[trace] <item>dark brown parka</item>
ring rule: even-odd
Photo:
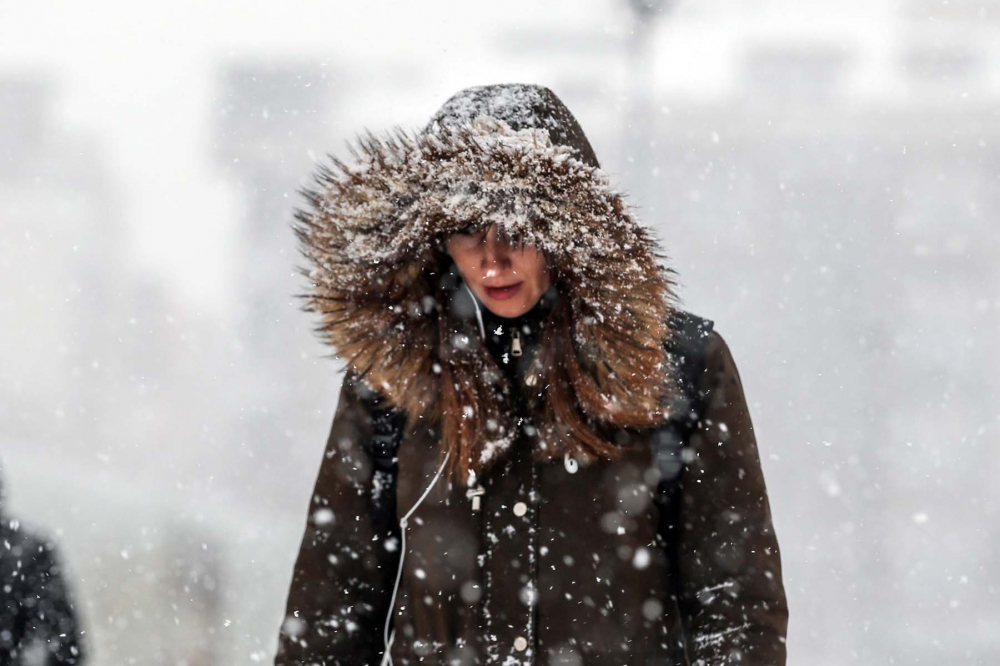
[[[508,85],[470,88],[451,98],[420,135],[362,139],[354,164],[321,169],[316,190],[304,190],[312,209],[296,211],[304,253],[311,260],[309,308],[322,313],[322,333],[348,367],[292,578],[275,664],[542,664],[784,664],[788,613],[778,547],[749,411],[733,356],[712,323],[672,305],[672,282],[654,240],[610,187],[580,127],[551,90],[535,86]],[[553,270],[553,287],[528,314],[512,320],[490,314],[465,286],[441,246],[447,236],[470,225],[493,224],[513,239],[539,245]],[[523,354],[514,357],[513,332],[517,331]]]

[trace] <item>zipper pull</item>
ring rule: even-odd
[[[517,357],[521,356],[522,352],[520,334],[515,326],[512,330],[512,338],[511,355]]]
[[[477,488],[469,489],[466,494],[468,498],[472,500],[472,511],[477,513],[480,509],[481,496],[485,495],[485,490],[481,485],[477,485]]]

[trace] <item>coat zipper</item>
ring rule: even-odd
[[[517,357],[522,356],[522,351],[520,334],[516,327],[512,327],[512,334],[511,355]]]
[[[481,498],[486,492],[484,487],[480,483],[474,488],[467,490],[466,497],[472,501],[471,509],[474,513],[481,510]],[[515,357],[520,357],[523,353],[520,334],[516,327],[511,327],[511,355]]]
[[[472,499],[472,511],[477,513],[480,509],[481,497],[485,494],[485,490],[482,485],[477,485],[476,487],[467,491],[467,498]]]

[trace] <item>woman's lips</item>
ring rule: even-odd
[[[505,300],[514,296],[519,290],[523,283],[520,282],[502,287],[485,287],[487,294],[492,298],[498,300]]]

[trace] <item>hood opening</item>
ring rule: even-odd
[[[629,206],[601,171],[588,141],[569,110],[545,87],[513,84],[470,88],[451,97],[422,132],[410,134],[398,128],[381,139],[369,132],[350,148],[351,163],[332,157],[333,165],[318,167],[313,188],[300,189],[310,207],[295,210],[296,230],[308,267],[299,269],[311,282],[304,309],[320,314],[319,332],[351,369],[407,416],[409,427],[435,427],[442,440],[442,454],[451,451],[449,474],[479,474],[497,461],[519,434],[513,411],[503,395],[503,374],[482,346],[474,309],[463,307],[447,268],[450,260],[442,245],[448,236],[471,225],[497,224],[509,237],[538,246],[548,257],[560,295],[547,321],[532,368],[539,385],[534,450],[539,461],[571,454],[580,461],[616,455],[615,445],[598,435],[597,425],[621,428],[653,428],[668,419],[667,397],[677,389],[675,362],[664,349],[671,336],[674,280],[653,232],[638,222]]]

